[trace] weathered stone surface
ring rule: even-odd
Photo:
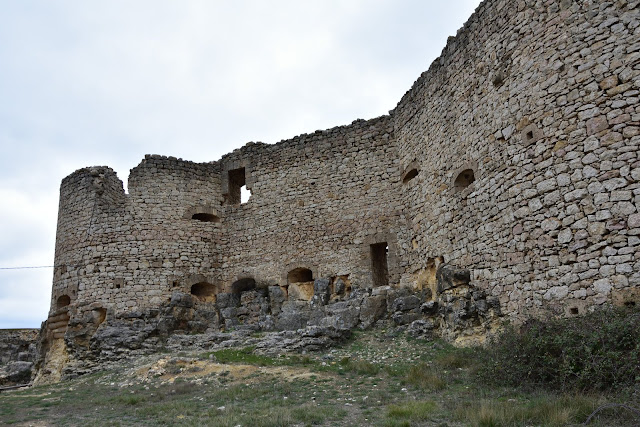
[[[32,375],[33,362],[25,361],[12,361],[0,368],[0,386],[4,386],[28,384],[30,383]]]
[[[411,336],[416,337],[432,337],[435,326],[432,320],[416,320],[411,323],[407,329],[407,331]]]
[[[39,330],[35,329],[9,329],[7,330],[0,330],[0,385],[4,386],[30,383],[33,372],[34,363],[37,358],[37,342]]]
[[[342,303],[337,303],[327,307],[326,316],[322,319],[321,326],[326,327],[340,331],[350,330],[354,328],[358,325],[360,318],[360,307],[351,305],[342,305]]]
[[[436,313],[438,308],[438,305],[436,301],[428,301],[421,305],[421,312],[428,315],[431,315]]]
[[[446,264],[442,264],[438,269],[436,273],[437,284],[438,292],[441,293],[449,289],[464,285],[468,285],[470,281],[470,274],[469,270],[456,268],[456,267]]]
[[[329,301],[331,295],[330,288],[331,283],[329,279],[316,279],[314,282],[314,292],[312,300],[313,304],[320,305],[326,305]],[[344,283],[340,280],[340,293],[344,293]]]
[[[395,312],[392,316],[393,321],[398,325],[406,325],[411,323],[421,318],[422,317],[420,313],[416,311],[410,311],[408,312]]]
[[[368,328],[374,324],[378,320],[382,318],[387,313],[386,298],[384,295],[374,295],[368,298],[365,298],[360,309],[360,323],[363,328]]]
[[[271,304],[271,314],[277,315],[281,310],[282,305],[286,300],[286,296],[284,292],[281,287],[277,286],[271,286],[268,288],[269,296],[269,300]]]
[[[398,298],[391,303],[390,311],[394,312],[399,311],[407,311],[412,310],[416,308],[420,305],[420,298],[414,294],[409,296],[403,297]]]

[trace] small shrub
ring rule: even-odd
[[[455,349],[440,356],[435,359],[435,363],[439,366],[446,369],[455,369],[468,367],[473,361],[470,350],[468,349]]]
[[[131,406],[135,406],[146,401],[145,397],[133,395],[119,395],[111,399],[112,402]]]
[[[362,375],[366,375],[370,376],[375,375],[380,371],[379,365],[365,361],[359,360],[358,361],[354,361],[350,363],[350,369],[358,374]]]
[[[574,390],[605,390],[637,384],[640,380],[640,310],[625,308],[607,308],[579,317],[541,321],[529,321],[518,331],[510,327],[487,345],[484,351],[478,353],[480,363],[477,372],[480,381],[498,385],[525,386],[531,388],[542,387],[565,391]]]
[[[351,361],[350,357],[344,357],[339,360],[338,364],[342,366],[347,366],[350,362]]]
[[[583,396],[560,396],[545,394],[529,400],[519,401],[512,399],[508,401],[490,400],[482,400],[467,402],[457,407],[454,414],[458,420],[474,425],[487,427],[498,426],[540,425],[549,426],[563,426],[585,421],[589,414],[597,405],[597,401]]]
[[[433,372],[433,368],[429,365],[425,363],[421,363],[416,365],[411,366],[408,371],[404,380],[406,383],[411,384],[420,388],[435,391],[444,389],[446,386],[445,380],[439,375]]]
[[[436,411],[437,407],[436,403],[432,401],[412,401],[406,403],[391,405],[387,408],[387,417],[393,420],[402,422],[405,421],[423,421],[428,420],[431,415]]]

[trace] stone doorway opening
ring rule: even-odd
[[[388,258],[388,250],[389,250],[387,242],[378,242],[370,245],[371,268],[373,284],[374,287],[387,286],[389,283]]]

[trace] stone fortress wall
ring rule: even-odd
[[[177,291],[210,303],[254,289],[267,299],[310,301],[314,294],[314,279],[326,278],[332,298],[348,295],[350,288],[409,288],[435,297],[438,267],[446,264],[469,271],[472,285],[498,301],[501,312],[517,322],[532,316],[575,315],[602,303],[635,304],[640,300],[640,24],[639,1],[485,0],[435,61],[387,116],[300,136],[272,145],[252,142],[214,162],[199,164],[168,157],[148,156],[130,173],[128,195],[113,171],[106,167],[83,168],[62,180],[52,299],[48,329],[61,339],[74,316],[94,319],[97,325],[108,316],[153,309],[170,303]],[[219,309],[215,315],[216,326],[223,326],[246,311]],[[248,202],[240,204],[240,187],[244,185],[253,193]],[[268,313],[259,303],[253,309]]]
[[[640,85],[640,26],[638,2],[616,1],[566,1],[485,1],[470,20],[396,107],[395,133],[402,166],[416,160],[422,172],[408,184],[404,208],[419,244],[417,261],[442,254],[447,261],[471,270],[473,283],[499,298],[504,312],[511,317],[526,318],[548,308],[559,314],[579,314],[587,307],[609,301],[633,303],[639,300],[640,268],[640,157],[640,106],[638,100]],[[476,180],[467,187],[455,180],[463,170],[471,170]]]

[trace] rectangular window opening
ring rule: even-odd
[[[243,202],[242,199],[243,188],[247,189],[246,188],[246,181],[245,168],[239,168],[241,169],[228,170],[228,204],[240,204]]]
[[[375,287],[386,286],[389,284],[388,261],[388,246],[387,242],[381,242],[370,245],[371,263],[373,286]]]

